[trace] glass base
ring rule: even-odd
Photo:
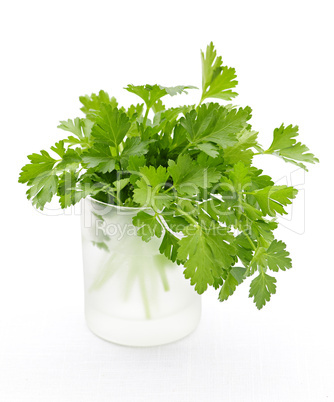
[[[201,312],[201,299],[198,297],[184,309],[170,315],[156,319],[134,320],[128,320],[108,315],[89,306],[86,306],[85,311],[86,321],[89,328],[95,335],[107,341],[121,345],[128,346],[143,347],[163,345],[176,341],[188,335],[195,330],[200,320]]]

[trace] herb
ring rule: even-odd
[[[85,117],[60,122],[59,128],[71,134],[51,147],[52,155],[45,151],[28,156],[30,162],[22,168],[19,181],[28,185],[27,197],[40,210],[57,194],[62,208],[72,205],[89,195],[97,200],[116,205],[135,207],[141,206],[148,207],[147,212],[141,211],[132,220],[144,242],[149,242],[153,236],[161,239],[159,251],[170,260],[184,266],[184,275],[201,295],[210,285],[219,290],[219,301],[226,301],[247,277],[255,275],[250,284],[250,295],[258,308],[262,308],[276,291],[276,279],[269,273],[291,268],[291,260],[283,242],[275,239],[273,232],[277,227],[276,217],[286,213],[285,208],[296,196],[297,190],[290,186],[276,186],[270,177],[252,165],[253,155],[272,154],[307,170],[305,164],[319,162],[306,146],[296,141],[299,127],[282,125],[274,130],[273,141],[266,151],[257,142],[258,133],[250,127],[251,109],[205,101],[212,98],[228,101],[237,96],[234,90],[237,84],[235,69],[225,66],[211,43],[202,55],[202,92],[199,105],[187,105],[167,109],[161,99],[166,96],[173,96],[196,88],[192,86],[165,87],[158,85],[128,85],[125,89],[140,98],[140,103],[126,108],[119,106],[115,98],[105,92],[79,97]]]

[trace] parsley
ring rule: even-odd
[[[210,285],[219,290],[218,300],[226,301],[248,277],[252,276],[249,295],[260,310],[276,291],[276,279],[267,273],[288,270],[292,265],[285,243],[275,239],[274,232],[278,225],[276,216],[286,214],[285,208],[297,196],[297,190],[290,186],[276,186],[270,177],[252,165],[253,155],[271,154],[307,170],[305,163],[315,163],[319,161],[304,144],[297,142],[298,126],[282,125],[275,129],[270,147],[265,151],[258,142],[258,133],[250,126],[251,108],[217,103],[217,100],[229,101],[238,95],[234,90],[237,85],[235,69],[224,65],[221,57],[217,55],[212,42],[202,54],[202,88],[198,105],[184,105],[167,109],[162,98],[180,94],[198,88],[188,85],[169,87],[158,85],[129,85],[124,89],[141,99],[127,109],[118,105],[117,100],[104,91],[79,97],[84,116],[61,121],[59,127],[69,135],[51,147],[50,153],[44,150],[28,155],[29,163],[22,168],[18,182],[28,184],[27,198],[40,210],[57,195],[62,209],[74,204],[87,196],[116,205],[132,207],[143,207],[133,219],[138,234],[146,243],[154,237],[160,239],[159,252],[167,258],[184,267],[184,275],[201,295]],[[108,250],[106,238],[95,246]]]

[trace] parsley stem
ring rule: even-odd
[[[145,281],[144,273],[140,271],[139,276],[140,290],[144,306],[145,314],[146,319],[151,319],[151,315],[149,303],[146,286]]]
[[[265,150],[267,151],[253,153],[253,156],[262,155],[267,154],[271,154],[273,153],[269,150]]]
[[[254,243],[250,237],[245,231],[244,234],[246,238],[247,238],[254,251],[256,251],[256,248]]]
[[[181,214],[188,218],[195,226],[200,227],[200,226],[197,221],[193,218],[192,217],[191,215],[179,208],[177,208],[177,211]]]
[[[173,184],[172,186],[165,190],[164,191],[163,193],[165,193],[163,194],[167,193],[173,189],[175,190],[175,188]]]
[[[194,145],[192,143],[188,143],[186,147],[183,149],[179,155],[183,155],[190,147],[190,146]]]
[[[158,212],[155,211],[155,216],[158,221],[165,230],[170,231],[169,229],[170,228],[166,226],[160,216]]]
[[[144,116],[143,123],[143,124],[146,129],[146,125],[149,112],[150,109],[147,105],[146,107],[146,111]]]

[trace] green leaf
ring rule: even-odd
[[[102,105],[105,104],[110,105],[111,109],[117,108],[118,105],[116,99],[113,97],[109,97],[108,93],[102,90],[100,90],[98,94],[92,93],[91,96],[86,95],[84,96],[80,96],[79,99],[83,106],[80,110],[85,114],[92,118],[92,114],[93,114],[100,110]]]
[[[162,103],[161,99],[159,99],[153,104],[152,109],[156,116],[157,114],[158,112],[159,114],[166,109],[165,105]]]
[[[173,262],[181,263],[180,262],[177,258],[178,251],[179,247],[179,241],[176,236],[173,235],[173,234],[166,230],[163,239],[159,248],[160,253],[164,255],[170,260]]]
[[[19,178],[19,182],[28,184],[29,188],[27,192],[27,197],[32,200],[33,205],[43,210],[46,203],[51,201],[52,197],[57,193],[58,179],[58,174],[63,172],[66,170],[76,169],[81,161],[81,157],[76,150],[70,149],[65,150],[63,141],[60,141],[50,148],[62,158],[60,160],[56,160],[49,155],[49,153],[43,150],[38,154],[33,154],[28,156],[31,162],[23,167]]]
[[[245,202],[241,202],[240,205],[244,214],[248,218],[252,220],[257,220],[262,218],[262,213],[258,209],[251,205]]]
[[[144,104],[142,103],[140,104],[134,105],[130,105],[126,113],[128,117],[129,117],[131,121],[135,121],[137,118],[142,116],[144,108]]]
[[[255,190],[275,185],[271,178],[270,176],[261,174],[264,172],[260,169],[256,169],[258,168],[252,166],[250,167],[249,168],[249,172],[252,178],[251,182],[252,180],[251,190]]]
[[[153,188],[157,188],[159,189],[163,186],[164,186],[169,176],[165,167],[159,166],[157,169],[152,166],[145,166],[139,169],[142,176],[142,178],[146,181],[147,185]]]
[[[190,283],[195,286],[196,291],[201,294],[206,290],[208,285],[213,286],[216,278],[222,277],[223,269],[229,268],[234,261],[235,249],[228,242],[232,241],[233,237],[225,232],[221,231],[220,233],[202,231],[201,227],[189,226],[185,232],[188,234],[179,241],[178,259],[185,261],[184,266],[185,267],[184,274],[187,279],[191,279]]]
[[[302,163],[295,162],[300,161],[310,163],[315,163],[320,161],[312,154],[308,152],[309,148],[299,142],[297,144],[295,137],[298,136],[298,126],[294,126],[290,125],[285,128],[283,124],[279,128],[274,129],[274,136],[272,144],[269,148],[265,153],[271,153],[282,157],[286,161],[294,164],[306,170],[307,170],[306,166]]]
[[[146,242],[150,241],[153,236],[160,238],[162,234],[162,229],[161,225],[157,219],[155,215],[151,215],[141,210],[132,220],[135,226],[139,227],[137,234],[142,237],[142,239]]]
[[[66,143],[70,145],[79,145],[83,147],[90,146],[91,140],[91,130],[94,123],[90,120],[86,119],[75,118],[74,120],[69,119],[66,121],[60,121],[58,128],[62,129],[62,130],[70,132],[76,137],[70,136],[62,141]]]
[[[30,187],[27,192],[27,198],[32,201],[33,205],[42,210],[43,210],[46,203],[50,202],[52,198],[57,192],[58,176],[52,171],[45,171],[29,182]]]
[[[168,94],[168,95],[173,96],[179,94],[183,92],[187,93],[186,90],[196,88],[192,86],[181,86],[181,85],[174,87],[165,87],[158,85],[145,85],[135,86],[131,84],[124,88],[130,92],[135,94],[143,99],[148,108],[153,107],[159,99]]]
[[[266,241],[270,243],[274,240],[274,236],[272,232],[277,228],[278,224],[277,222],[273,221],[266,221],[262,219],[251,223],[251,230],[255,237],[261,237]]]
[[[259,190],[254,191],[253,193],[264,215],[275,216],[277,212],[279,214],[287,214],[283,207],[287,205],[292,203],[291,199],[295,198],[297,194],[298,190],[294,188],[283,185],[284,186],[269,186]]]
[[[234,168],[230,170],[229,175],[230,178],[236,190],[237,191],[243,190],[248,189],[252,181],[252,179],[250,175],[250,171],[248,166],[245,166],[243,162],[238,162],[232,167]]]
[[[250,288],[249,297],[254,297],[254,301],[258,309],[261,309],[266,303],[270,301],[271,295],[276,293],[276,279],[268,275],[263,272],[261,272],[256,278],[251,281]]]
[[[124,179],[120,179],[113,182],[113,185],[117,193],[118,193],[123,189],[126,187],[129,182],[129,178],[122,178]]]
[[[176,122],[180,115],[184,115],[193,109],[194,109],[195,105],[185,105],[178,107],[174,108],[170,108],[166,110],[157,111],[154,117],[153,122],[154,126],[157,126],[157,130],[159,131],[165,128],[168,124],[173,127],[175,126]]]
[[[234,245],[236,249],[236,253],[240,261],[246,266],[248,266],[252,259],[253,255],[253,250],[248,239],[247,238],[244,233],[240,233],[239,235],[235,237],[235,240],[233,244]]]
[[[212,42],[207,47],[205,55],[202,51],[201,53],[202,61],[202,95],[201,102],[207,98],[217,98],[225,100],[230,100],[239,94],[232,92],[231,89],[236,87],[238,81],[235,80],[236,76],[235,69],[223,65],[222,58],[216,56],[216,51]]]
[[[258,147],[257,138],[258,133],[247,129],[244,129],[236,135],[237,138],[237,142],[231,146],[224,149],[224,162],[229,165],[234,165],[240,161],[250,166],[254,153],[251,148]]]
[[[105,252],[110,252],[108,245],[104,242],[98,242],[92,241],[92,244],[102,250],[107,251]]]
[[[82,199],[90,195],[94,195],[100,191],[100,186],[95,185],[92,181],[86,179],[79,182],[78,174],[74,171],[64,171],[60,176],[59,180],[58,189],[59,201],[62,208],[66,208],[77,203]]]
[[[165,185],[169,175],[168,174],[166,168],[160,166],[156,169],[152,166],[145,166],[140,168],[140,172],[141,178],[135,182],[136,187],[134,191],[134,195],[133,198],[135,202],[142,206],[152,206],[160,210],[165,206],[169,206],[171,198],[169,195],[159,194],[160,191]]]
[[[62,130],[71,132],[72,133],[78,137],[81,141],[83,139],[82,128],[81,118],[76,118],[73,120],[69,119],[66,121],[60,121],[60,123],[58,126],[58,128],[62,129]]]
[[[62,140],[58,142],[53,146],[51,146],[51,150],[55,152],[56,154],[62,158],[66,151],[65,147],[64,146],[64,140]]]
[[[83,162],[87,168],[94,168],[95,171],[104,173],[113,171],[115,168],[116,160],[111,154],[109,147],[103,144],[95,144],[95,146],[86,150],[82,155]]]
[[[166,87],[160,86],[161,89],[165,90],[168,95],[173,96],[178,95],[176,94],[186,93],[187,95],[187,89],[199,89],[197,88],[198,87],[186,85],[188,86],[177,85],[179,86],[171,87]]]
[[[122,152],[120,162],[121,160],[122,167],[126,169],[128,164],[129,158],[131,156],[135,156],[135,155],[139,157],[147,153],[148,151],[148,145],[153,142],[154,142],[154,140],[142,141],[140,137],[130,137],[132,138],[127,138],[124,144],[124,147]]]
[[[204,152],[211,157],[216,158],[219,154],[219,149],[216,145],[209,142],[207,143],[198,144],[197,147],[200,150]]]
[[[249,120],[251,116],[251,110],[249,107],[229,110],[228,108],[211,103],[207,107],[206,103],[200,107],[197,112],[193,110],[186,114],[185,117],[180,119],[181,125],[185,128],[189,142],[194,145],[210,142],[214,143],[224,148],[234,145],[237,141],[237,134],[247,126],[247,120]]]
[[[250,266],[250,272],[251,274],[255,272],[257,270],[261,272],[262,270],[266,268],[267,264],[266,253],[266,248],[259,245],[254,253]]]
[[[224,301],[235,292],[237,286],[243,282],[246,269],[242,267],[233,267],[228,274],[219,293],[219,299],[220,301]]]
[[[170,159],[168,170],[169,173],[173,179],[173,184],[176,189],[180,194],[184,194],[193,195],[198,193],[198,187],[202,188],[206,188],[210,187],[210,185],[219,181],[221,174],[213,168],[203,168],[196,165],[192,160],[189,155],[180,155],[178,158],[176,163]]]
[[[131,172],[130,180],[131,184],[135,184],[135,183],[140,177],[140,168],[144,166],[145,166],[146,162],[145,156],[143,155],[140,156],[136,155],[130,155],[128,160],[128,164],[127,169],[130,174]]]
[[[36,179],[40,175],[46,174],[52,170],[56,162],[56,160],[49,155],[49,153],[44,150],[41,150],[39,155],[35,153],[28,156],[30,163],[25,165],[22,169],[19,178],[19,183],[28,183],[32,180]]]
[[[78,147],[78,149],[72,149],[68,148],[64,153],[63,152],[62,159],[57,166],[57,170],[60,171],[66,168],[70,168],[72,169],[78,167],[78,166],[82,159],[80,154],[78,154],[82,152],[81,151]]]
[[[127,133],[127,138],[140,136],[140,133],[138,129],[138,125],[143,119],[144,102],[143,104],[132,105],[129,107],[126,113],[130,120],[131,125]]]
[[[266,252],[266,256],[269,269],[276,272],[280,269],[284,271],[292,267],[291,259],[288,257],[290,253],[285,250],[286,244],[281,241],[273,240]]]
[[[92,129],[92,135],[96,142],[111,146],[117,149],[118,146],[123,140],[130,127],[131,124],[127,115],[116,108],[112,108],[112,106],[108,104],[102,104],[99,112],[97,116],[96,121]]]
[[[177,233],[182,232],[189,224],[185,218],[177,213],[175,210],[169,209],[164,209],[164,210],[161,214],[166,223],[172,232]]]

